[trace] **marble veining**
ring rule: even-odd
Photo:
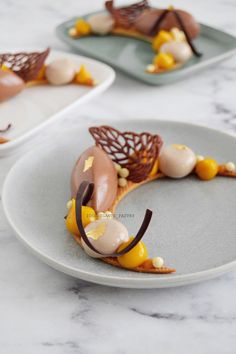
[[[139,290],[117,289],[95,285],[80,281],[51,269],[32,255],[16,240],[4,217],[0,200],[0,353],[5,354],[17,353],[22,354],[66,354],[72,353],[89,354],[93,353],[126,354],[158,353],[171,354],[183,353],[190,354],[236,354],[236,270],[217,279],[190,286],[170,289],[150,290]],[[150,87],[126,77],[122,74],[118,74],[115,82],[109,90],[88,104],[82,106],[77,114],[47,132],[52,138],[59,136],[63,137],[63,131],[68,125],[78,130],[83,121],[93,124],[110,119],[166,119],[188,121],[236,133],[236,102],[235,98],[236,62],[234,57],[200,74],[166,87]],[[102,0],[79,1],[67,0],[50,1],[44,0],[37,0],[30,2],[26,0],[2,0],[0,16],[1,28],[0,35],[1,51],[7,48],[48,47],[69,51],[67,47],[56,38],[54,31],[56,25],[73,16],[100,9],[103,4]],[[199,0],[194,2],[186,0],[172,0],[173,5],[185,8],[193,13],[202,22],[226,30],[236,35],[235,0]],[[24,152],[0,160],[0,186],[12,165]],[[153,4],[166,6],[166,0],[152,1]]]

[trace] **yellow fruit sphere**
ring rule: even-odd
[[[217,175],[219,167],[218,166],[217,162],[213,159],[209,158],[206,158],[202,160],[198,162],[197,162],[195,171],[198,177],[203,180],[210,180],[214,178]]]
[[[78,35],[87,35],[91,33],[91,28],[89,24],[90,23],[88,23],[83,19],[78,19],[75,24],[75,28]]]
[[[79,232],[76,221],[75,203],[75,199],[72,199],[72,205],[65,220],[66,226],[69,232],[75,235],[79,235]],[[96,214],[93,208],[86,206],[82,206],[82,221],[83,227],[85,227],[90,223],[96,219]]]
[[[161,30],[153,40],[152,42],[152,46],[153,50],[157,52],[164,43],[168,42],[173,40],[172,34],[166,31],[162,30]]]
[[[84,65],[81,65],[79,72],[75,75],[75,82],[81,84],[90,84],[92,83],[92,79],[91,75]]]
[[[127,253],[117,258],[121,266],[125,268],[134,268],[142,264],[148,257],[148,252],[145,244],[141,241],[136,245],[136,246]],[[134,238],[132,237],[131,236],[130,240],[124,243],[118,248],[118,252],[122,250],[129,245]]]
[[[169,53],[158,53],[154,58],[153,63],[159,67],[161,69],[171,69],[174,65],[175,63],[173,55]]]

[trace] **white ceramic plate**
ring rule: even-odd
[[[115,76],[114,70],[107,65],[89,58],[61,51],[51,50],[46,63],[58,58],[71,58],[74,62],[78,64],[78,69],[81,64],[85,64],[88,69],[92,74],[94,79],[98,80],[99,84],[93,88],[84,86],[74,85],[57,86],[45,85],[31,87],[26,89],[21,93],[11,99],[0,104],[0,128],[4,128],[8,123],[12,123],[12,128],[3,136],[11,140],[10,142],[0,145],[0,157],[8,154],[14,151],[44,129],[49,127],[49,125],[68,116],[77,110],[78,106],[100,94],[110,86],[114,80]],[[18,50],[6,50],[10,52],[15,52]]]
[[[80,248],[66,231],[63,218],[66,213],[66,203],[70,197],[69,183],[71,170],[75,161],[82,151],[92,144],[92,140],[87,131],[87,127],[83,127],[79,131],[70,129],[65,136],[67,140],[58,139],[55,143],[49,143],[26,155],[15,165],[7,176],[3,190],[3,205],[8,221],[19,239],[37,256],[52,267],[76,277],[93,282],[111,286],[137,288],[154,288],[184,285],[215,277],[228,271],[236,265],[236,241],[235,234],[236,228],[235,207],[236,179],[220,177],[208,182],[201,181],[194,177],[178,180],[161,180],[150,183],[129,194],[119,206],[118,213],[132,215],[121,220],[133,235],[136,231],[147,207],[154,211],[154,215],[145,238],[151,256],[159,255],[164,257],[166,264],[176,268],[177,273],[168,275],[159,275],[141,274],[115,268],[88,257]],[[148,131],[161,134],[166,143],[181,143],[189,145],[199,154],[213,156],[220,162],[235,160],[236,138],[211,129],[183,123],[145,120],[133,121],[113,122],[112,125],[122,130]],[[57,158],[63,155],[64,159]]]

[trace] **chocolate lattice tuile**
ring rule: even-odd
[[[143,0],[137,3],[132,4],[128,6],[119,8],[115,8],[113,0],[108,0],[110,1],[106,1],[105,5],[107,10],[111,13],[115,21],[117,26],[121,26],[125,28],[130,28],[137,18],[145,9],[149,8],[148,2],[147,0]]]
[[[155,135],[145,132],[139,134],[128,131],[126,132],[121,132],[118,130],[109,126],[102,126],[98,127],[92,127],[88,129],[95,141],[96,145],[103,149],[111,158],[115,162],[128,169],[129,173],[128,179],[134,183],[138,183],[146,179],[151,171],[158,157],[160,149],[163,143],[161,138],[159,135]]]
[[[26,82],[34,80],[37,78],[38,74],[42,67],[50,51],[48,47],[45,51],[41,52],[26,52],[12,53],[8,53],[0,54],[0,67],[4,64],[16,74],[22,78]]]

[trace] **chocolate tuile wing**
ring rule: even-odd
[[[48,47],[45,51],[41,52],[28,52],[8,53],[0,54],[0,67],[4,64],[10,68],[13,72],[19,76],[26,82],[34,80],[37,78],[38,74],[42,67],[50,51]]]
[[[95,141],[96,145],[103,149],[111,158],[115,162],[128,169],[129,171],[129,175],[128,179],[135,183],[138,183],[146,179],[151,171],[158,156],[163,143],[160,136],[144,132],[140,134],[127,131],[128,132],[121,132],[116,129],[109,126],[102,126],[98,127],[92,127],[88,129]]]
[[[115,8],[114,5],[114,0],[110,0],[105,2],[105,6],[107,10],[113,17],[115,21],[117,26],[121,26],[122,27],[127,28],[131,27],[138,17],[145,9],[149,8],[148,2],[147,0],[143,0],[137,3],[135,3],[125,7]]]

